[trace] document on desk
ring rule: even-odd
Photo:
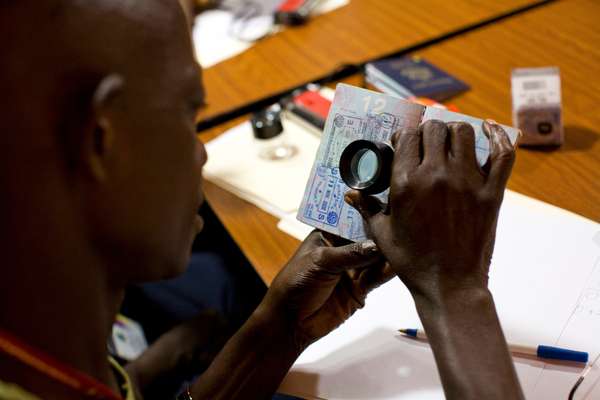
[[[341,154],[347,145],[355,140],[362,139],[389,143],[393,133],[406,128],[417,128],[421,122],[433,119],[445,121],[463,121],[472,125],[476,136],[475,149],[478,161],[482,166],[489,155],[489,141],[482,130],[482,120],[461,114],[434,107],[427,107],[391,96],[344,84],[339,84],[326,122],[318,152],[309,177],[297,217],[299,221],[350,240],[358,241],[366,238],[361,217],[355,209],[344,202],[344,193],[349,189],[342,180],[339,171],[339,162]],[[513,145],[520,134],[517,129],[503,125]],[[379,196],[384,202],[387,198],[388,190]]]
[[[303,195],[303,184],[308,178],[311,163],[319,144],[319,139],[291,120],[284,118],[283,123],[286,144],[293,145],[297,152],[292,158],[281,160],[266,160],[258,156],[261,144],[254,138],[252,128],[249,120],[231,129],[206,144],[208,156],[208,161],[203,170],[203,174],[206,179],[248,201],[267,212],[279,218],[283,218],[290,213],[295,213]]]
[[[507,340],[514,343],[555,345],[588,352],[592,360],[600,351],[600,246],[595,239],[600,233],[600,224],[547,204],[507,190],[500,214],[496,244],[490,274],[490,286]],[[403,327],[422,328],[411,295],[397,278],[368,295],[365,307],[339,328],[307,349],[296,362],[280,387],[282,392],[310,399],[411,399],[444,399],[432,352],[428,344],[405,338],[396,331]],[[576,364],[554,363],[516,357],[513,360],[527,399],[565,399],[584,366]],[[600,366],[595,366],[585,379],[575,399],[600,399]]]
[[[199,64],[204,68],[208,68],[237,55],[252,47],[257,41],[244,40],[244,36],[240,34],[240,30],[252,32],[263,30],[265,34],[273,27],[272,33],[276,33],[280,28],[274,27],[274,13],[281,0],[267,0],[259,2],[254,2],[234,0],[228,0],[222,2],[219,8],[202,12],[195,19],[192,35],[196,57]],[[313,16],[324,14],[349,4],[350,0],[323,0],[313,12]]]

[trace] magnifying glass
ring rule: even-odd
[[[391,171],[394,152],[391,146],[385,143],[366,140],[357,140],[349,144],[343,151],[340,158],[339,166],[341,178],[347,186],[353,189],[359,190],[366,194],[378,194],[390,187]]]

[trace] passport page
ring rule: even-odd
[[[350,189],[343,182],[339,173],[339,162],[342,152],[349,143],[360,139],[390,143],[392,134],[405,128],[417,128],[420,123],[427,120],[436,119],[447,122],[460,121],[469,123],[473,126],[476,137],[475,153],[480,166],[485,163],[489,155],[489,141],[482,129],[482,120],[461,114],[434,107],[427,107],[406,101],[399,98],[344,84],[338,84],[333,102],[326,122],[321,141],[305,190],[297,216],[298,220],[316,228],[329,232],[353,241],[360,241],[366,239],[362,218],[356,210],[344,202],[344,193]],[[510,138],[514,146],[520,134],[517,129],[502,125]],[[387,202],[389,189],[378,196],[383,202]]]
[[[400,100],[394,97],[344,84],[339,84],[328,116],[317,153],[297,216],[300,221],[317,228],[354,241],[366,239],[361,215],[344,201],[344,193],[350,189],[342,181],[339,171],[339,159],[346,146],[355,140],[362,139],[389,143],[393,133],[404,128],[416,128],[426,107]],[[380,195],[387,199],[387,191]]]

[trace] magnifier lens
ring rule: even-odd
[[[391,166],[394,153],[392,148],[388,144],[381,142],[376,142],[362,139],[349,143],[342,153],[340,158],[339,167],[340,176],[346,185],[352,189],[359,190],[366,194],[377,194],[383,192],[389,187],[391,176]]]
[[[368,149],[363,149],[356,154],[353,159],[352,164],[352,170],[355,174],[358,181],[363,182],[367,182],[373,179],[377,173],[378,165],[378,159],[376,154],[372,150]]]

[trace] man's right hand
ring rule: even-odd
[[[454,289],[487,288],[488,272],[493,247],[498,214],[504,191],[514,160],[514,149],[503,129],[495,123],[485,122],[483,128],[490,139],[490,157],[487,173],[480,168],[475,157],[473,128],[467,123],[444,123],[440,121],[427,121],[415,131],[405,131],[395,135],[393,141],[395,153],[388,209],[383,210],[376,198],[361,195],[358,191],[348,192],[346,198],[364,217],[368,231],[395,271],[414,295],[436,296],[449,293]]]
[[[346,199],[363,214],[368,231],[394,270],[411,291],[418,312],[432,347],[446,396],[450,399],[519,399],[523,396],[496,312],[492,296],[487,288],[489,264],[493,248],[498,214],[504,191],[514,160],[514,149],[499,124],[485,122],[483,127],[490,139],[490,160],[484,171],[476,162],[473,129],[467,124],[430,121],[420,126],[417,132],[402,132],[394,138],[395,151],[389,205],[384,210],[373,197],[362,196],[357,192],[349,192]]]

